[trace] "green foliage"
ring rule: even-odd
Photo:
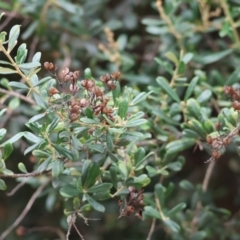
[[[240,105],[239,78],[240,74],[238,53],[240,45],[238,14],[240,9],[237,1],[209,1],[165,0],[133,2],[129,0],[124,1],[128,6],[128,11],[123,11],[125,4],[108,1],[81,1],[75,4],[69,1],[41,2],[23,1],[14,1],[12,9],[7,3],[0,3],[0,8],[17,11],[24,17],[31,17],[31,24],[20,34],[21,26],[17,24],[7,31],[0,32],[0,52],[6,59],[0,59],[1,89],[0,99],[4,107],[0,113],[2,121],[0,132],[0,190],[6,190],[8,184],[2,179],[11,177],[36,188],[46,185],[42,195],[46,197],[46,209],[53,212],[56,205],[63,207],[64,219],[61,224],[68,240],[72,226],[76,229],[76,216],[88,223],[87,215],[101,213],[101,218],[112,211],[110,203],[114,203],[115,219],[121,216],[126,223],[129,217],[137,216],[150,229],[149,218],[156,233],[149,232],[151,239],[236,239],[240,237],[235,225],[239,224],[238,216],[233,212],[240,206],[239,194],[235,188],[233,207],[227,210],[228,204],[218,204],[218,199],[231,189],[223,185],[214,189],[211,177],[214,166],[222,166],[232,172],[237,180],[239,173],[239,117]],[[43,56],[39,51],[29,57],[28,44],[17,42],[29,39],[33,36],[38,39]],[[10,159],[23,143],[21,150],[27,159],[30,154],[35,162],[18,159],[17,163]],[[55,51],[55,64],[41,61],[49,51]],[[128,239],[140,239],[134,229],[133,235],[121,237]],[[70,57],[72,66],[60,68],[67,62]],[[106,10],[109,2],[113,3],[110,10]],[[135,225],[140,224],[140,220],[134,218]],[[147,238],[147,232],[142,233],[141,237]],[[23,80],[10,78],[17,75]],[[69,71],[70,67],[81,71]],[[25,182],[22,177],[31,177]],[[46,70],[40,72],[42,64]],[[1,22],[5,16],[0,14]],[[131,226],[140,231],[139,227]]]

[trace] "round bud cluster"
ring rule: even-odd
[[[44,68],[49,71],[50,69],[51,71],[54,67],[54,65],[51,61],[50,63],[48,62],[44,62]]]
[[[232,105],[234,109],[234,110],[239,111],[240,111],[240,91],[239,87],[238,89],[235,89],[231,86],[224,86],[224,93],[232,99],[234,100],[232,104]]]
[[[119,78],[121,74],[119,73],[121,72],[114,72],[110,74],[106,74],[100,77],[100,80],[107,85],[110,90],[112,90],[116,89],[116,82]]]
[[[113,108],[107,106],[110,98],[104,95],[106,91],[114,90],[116,87],[116,82],[120,76],[120,72],[116,72],[109,74],[108,73],[104,75],[99,79],[108,86],[108,90],[100,88],[96,83],[95,80],[89,79],[84,79],[79,82],[81,84],[76,84],[80,74],[80,71],[70,71],[69,68],[64,68],[60,73],[58,78],[56,71],[57,68],[55,68],[55,74],[53,74],[62,89],[62,93],[56,88],[51,86],[48,92],[50,97],[56,94],[60,94],[60,97],[56,99],[49,98],[50,103],[52,103],[54,111],[60,109],[62,114],[63,112],[67,112],[69,118],[71,122],[77,121],[81,115],[85,116],[91,111],[94,115],[98,117],[101,122],[107,124],[106,116],[109,120],[114,121],[114,117],[113,116],[114,112]],[[44,65],[45,69],[50,70],[54,68],[53,64],[45,61]],[[85,108],[89,108],[86,113]],[[66,111],[62,111],[63,109]],[[103,117],[102,115],[106,115]]]

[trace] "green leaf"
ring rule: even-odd
[[[165,193],[166,191],[165,187],[161,186],[163,185],[159,183],[157,185],[156,183],[154,190],[155,188],[155,193],[160,202],[161,206],[163,207],[165,197]]]
[[[88,193],[98,193],[110,191],[110,189],[111,189],[113,185],[110,183],[100,183],[100,184],[92,186],[92,187],[87,190]]]
[[[182,61],[179,62],[178,70],[177,74],[180,75],[181,75],[185,72],[186,64]]]
[[[161,215],[160,214],[156,209],[151,206],[145,206],[144,209],[144,217],[148,217],[152,218],[161,219]]]
[[[3,108],[0,112],[0,118],[7,110],[7,108]]]
[[[220,51],[216,52],[216,53],[204,54],[200,55],[200,54],[194,56],[193,60],[196,62],[204,65],[213,63],[218,61],[224,58],[233,52],[233,49],[226,49],[228,50]]]
[[[44,96],[42,96],[37,93],[33,92],[33,95],[34,99],[39,106],[44,109],[45,109],[49,106],[48,105],[46,101],[43,97]]]
[[[43,141],[39,141],[41,142],[38,142],[31,146],[26,149],[25,148],[24,155],[25,155],[29,153],[30,152],[31,152],[39,146]]]
[[[84,117],[79,119],[81,120],[80,121],[84,122],[82,123],[93,124],[98,124],[101,122],[99,120],[95,118],[96,119],[92,119]]]
[[[117,179],[117,171],[115,166],[111,166],[109,170],[111,178],[111,181],[113,185],[115,188],[116,190],[118,186],[117,185],[118,180]]]
[[[40,119],[44,117],[49,113],[46,112],[36,115],[30,119],[29,119],[28,123],[32,123],[35,122]]]
[[[82,184],[84,185],[86,181],[88,173],[88,171],[92,163],[92,161],[90,160],[85,160],[83,163],[82,170],[82,174],[81,178],[82,180]]]
[[[3,139],[7,132],[8,131],[4,128],[1,128],[0,131],[0,141]]]
[[[41,52],[36,52],[33,57],[32,60],[32,62],[40,62],[41,56]],[[37,22],[37,24],[38,24],[38,23]]]
[[[172,52],[167,52],[165,55],[168,59],[172,61],[177,67],[179,63],[178,57],[177,59],[176,55]]]
[[[179,186],[185,190],[193,191],[194,189],[194,187],[192,183],[187,180],[182,180],[179,184]]]
[[[190,97],[194,90],[196,86],[199,79],[198,75],[197,77],[196,75],[191,81],[188,87],[184,97],[184,101],[187,101],[189,97]]]
[[[130,181],[131,183],[128,185],[126,186],[135,186],[137,188],[141,188],[147,186],[151,181],[149,177],[145,174],[143,174],[137,177],[133,177],[133,181],[134,182]]]
[[[24,134],[25,133],[21,132],[19,133],[18,133],[11,138],[9,139],[5,142],[0,145],[1,146],[3,146],[9,143],[13,143],[19,140]]]
[[[40,158],[48,158],[51,154],[49,152],[38,149],[36,150],[35,150],[32,152],[33,156]]]
[[[47,169],[48,166],[52,159],[52,156],[49,156],[48,158],[41,163],[38,167],[38,172],[42,173],[43,172]]]
[[[125,119],[127,115],[128,109],[128,101],[126,99],[122,99],[119,103],[118,113],[117,114],[123,119]]]
[[[85,189],[87,189],[93,186],[95,183],[97,179],[97,178],[101,172],[100,168],[99,168],[98,164],[89,160],[85,160],[82,169],[82,184]]]
[[[74,159],[73,153],[68,149],[57,144],[54,144],[54,147],[58,153],[64,157],[65,157],[71,160]]]
[[[22,172],[25,173],[27,173],[27,170],[25,166],[21,161],[18,165],[18,169]]]
[[[28,140],[31,142],[37,143],[43,140],[43,139],[38,137],[32,133],[27,131],[25,131],[24,133],[23,131],[23,136]]]
[[[196,232],[192,235],[190,236],[189,240],[203,240],[208,236],[207,232],[203,231],[198,231]]]
[[[160,86],[168,95],[170,97],[177,102],[181,103],[180,102],[180,100],[178,96],[174,90],[170,87],[168,82],[165,78],[161,77],[157,77],[156,82],[157,80],[157,82]]]
[[[175,216],[176,214],[186,208],[186,203],[179,203],[179,204],[172,208],[167,214],[170,218]]]
[[[121,92],[121,88],[119,82],[116,82],[116,87],[112,92],[114,104],[115,107],[119,106],[118,105],[118,101],[117,100],[120,96]]]
[[[156,109],[158,110],[154,110],[153,113],[154,114],[157,116],[158,116],[167,123],[177,126],[179,126],[180,123],[174,120],[169,116],[162,110],[160,109]]]
[[[34,87],[36,87],[42,85],[46,82],[50,82],[53,78],[49,76],[47,77],[46,77],[40,80],[35,84],[34,83]],[[55,82],[55,79],[54,80]]]
[[[13,81],[9,83],[9,86],[12,87],[20,89],[29,89],[29,87],[22,83]]]
[[[126,127],[136,127],[144,124],[148,122],[148,120],[144,119],[135,119],[137,120],[134,119],[129,121],[128,121],[125,126]]]
[[[4,31],[5,32],[0,32],[0,43],[1,43],[5,42],[7,33]]]
[[[55,160],[52,165],[52,174],[53,178],[58,178],[59,175],[63,172],[64,168],[64,166],[63,161],[59,160]]]
[[[92,77],[91,69],[90,68],[86,68],[84,72],[84,77],[87,79],[91,79]]]
[[[199,104],[195,99],[191,98],[187,100],[186,107],[189,115],[194,118],[196,119],[200,119],[201,121],[201,108]]]
[[[128,171],[126,165],[123,161],[119,161],[118,164],[119,169],[122,174],[124,178],[127,178],[128,174]]]
[[[8,105],[9,108],[13,110],[18,108],[20,104],[20,102],[19,98],[15,97],[16,98],[11,99]]]
[[[29,62],[31,63],[26,63],[20,64],[18,65],[20,69],[25,70],[30,70],[37,67],[40,67],[42,65],[38,62]]]
[[[26,59],[28,51],[26,48],[26,44],[24,43],[22,43],[19,47],[17,51],[17,57],[16,55],[15,60],[17,64],[21,64],[24,63],[24,62]]]
[[[131,102],[130,105],[133,106],[145,100],[152,92],[151,90],[150,92],[146,93],[147,92],[142,92],[137,95]]]
[[[174,141],[173,141],[166,145],[166,151],[170,154],[178,153],[193,146],[196,142],[195,143],[195,139],[189,138],[184,138],[186,139],[182,139]]]
[[[147,155],[140,159],[140,156],[139,158],[135,165],[135,169],[137,170],[149,156],[154,155],[154,152],[151,152],[147,154]]]
[[[9,34],[8,50],[7,48],[8,53],[12,52],[11,51],[17,43],[17,40],[19,36],[20,32],[20,25],[16,25],[12,27]]]
[[[6,184],[5,184],[4,180],[0,179],[0,190],[6,190],[7,188]]]
[[[7,159],[11,154],[13,151],[13,147],[11,143],[9,142],[10,143],[6,143],[3,148],[4,154],[3,155],[3,159],[6,160],[7,160]]]
[[[182,168],[182,163],[178,161],[177,162],[173,162],[168,164],[167,167],[171,170],[176,171],[180,171]]]
[[[181,60],[186,64],[188,64],[190,62],[194,55],[193,53],[189,53],[185,54]]]
[[[157,170],[154,168],[150,166],[146,166],[146,169],[148,173],[149,177],[153,177],[159,174]]]
[[[106,138],[107,150],[111,152],[113,151],[114,147],[113,138],[112,140],[112,135],[108,132],[107,131]]]
[[[62,196],[66,198],[70,198],[78,196],[81,192],[82,191],[77,190],[79,189],[74,188],[71,186],[65,186],[63,187],[59,190],[59,191]]]
[[[212,95],[212,91],[208,89],[205,90],[198,96],[196,100],[200,103],[200,104],[205,102],[209,100],[210,99]]]
[[[0,74],[10,74],[17,73],[17,71],[13,69],[8,68],[0,67]]]
[[[180,226],[175,222],[170,219],[165,219],[164,222],[164,224],[168,227],[174,232],[179,232],[180,228]]]
[[[86,198],[89,203],[96,211],[103,212],[105,211],[105,207],[101,204],[99,203],[87,194],[85,194]]]
[[[86,144],[84,145],[88,147],[88,148],[101,153],[104,153],[105,149],[105,146],[102,144]]]
[[[58,125],[60,119],[61,118],[57,117],[53,119],[50,125],[47,126],[46,132],[48,133],[52,132],[57,125]]]

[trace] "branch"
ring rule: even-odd
[[[151,240],[152,235],[154,231],[156,222],[156,218],[153,218],[152,222],[151,227],[146,240]]]
[[[47,185],[50,181],[51,179],[49,178],[46,182],[39,186],[32,196],[28,202],[26,206],[22,212],[12,225],[4,231],[0,237],[0,240],[4,240],[11,231],[13,231],[14,228],[16,228],[26,215],[28,213],[36,199],[42,191]]]
[[[21,187],[25,185],[25,183],[29,180],[27,178],[22,181],[15,187],[13,189],[11,192],[7,193],[7,196],[13,196]]]
[[[36,103],[36,102],[31,99],[32,98],[26,97],[17,92],[5,90],[5,89],[0,88],[0,92],[13,96],[14,96],[20,99],[33,105],[37,104]]]
[[[0,174],[0,178],[12,178],[27,177],[38,176],[43,174],[44,173],[49,171],[40,172],[34,171],[34,172],[23,174],[11,174],[13,175]]]
[[[31,234],[29,233],[40,231],[38,232],[44,231],[42,232],[46,231],[55,233],[59,236],[60,240],[65,240],[65,236],[61,229],[59,228],[57,228],[49,226],[44,226],[42,227],[35,227],[28,229],[27,228],[26,234]]]

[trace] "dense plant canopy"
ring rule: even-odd
[[[0,179],[1,199],[0,210],[1,232],[0,239],[113,239],[148,239],[184,240],[239,239],[240,207],[239,183],[240,165],[239,159],[240,63],[240,40],[239,25],[240,3],[236,0],[195,0],[155,0],[126,0],[122,1],[102,0],[89,1],[45,0],[35,1],[0,1]]]

